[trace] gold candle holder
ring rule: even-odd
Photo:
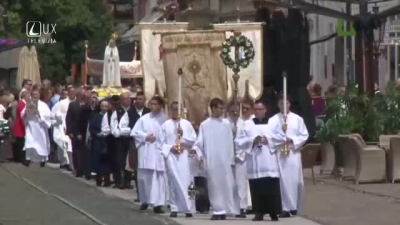
[[[285,143],[283,148],[282,151],[284,155],[288,155],[289,154],[289,150],[287,141],[285,139]],[[287,117],[288,116],[284,115],[283,120],[284,124],[284,128],[283,130],[285,134],[286,137],[287,127]]]
[[[181,128],[180,123],[181,115],[179,115],[178,118],[179,122],[178,120],[178,127],[177,132],[178,136],[177,145],[177,150],[180,154],[182,151],[181,140],[181,136],[180,132]]]

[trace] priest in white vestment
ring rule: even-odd
[[[298,115],[290,111],[290,100],[287,100],[286,104],[288,109],[287,120],[287,125],[285,128],[283,120],[284,118],[283,113],[284,107],[283,96],[280,96],[278,104],[281,112],[270,118],[269,123],[273,130],[272,134],[274,135],[273,140],[269,145],[278,150],[279,167],[281,175],[280,181],[283,211],[280,217],[290,217],[290,215],[296,216],[301,204],[303,197],[304,185],[302,167],[301,154],[300,150],[303,145],[308,139],[309,135],[303,119]],[[285,141],[288,145],[289,151],[288,155],[283,154],[282,151]],[[286,133],[287,139],[281,138],[284,133],[282,130],[287,129]]]
[[[103,73],[103,79],[102,86],[105,87],[121,87],[120,66],[119,57],[119,53],[116,45],[115,40],[111,39],[105,50],[104,58]]]
[[[61,162],[68,162],[67,166],[63,167],[66,169],[73,169],[72,156],[72,143],[70,137],[66,133],[66,117],[68,109],[70,102],[76,100],[76,91],[74,87],[68,87],[68,97],[64,99],[60,99],[60,101],[53,107],[52,111],[54,111],[55,116],[61,123],[54,126],[53,136],[54,140],[58,146],[60,151],[59,156],[63,156]]]
[[[245,159],[245,152],[235,144],[234,146],[235,164],[233,168],[235,180],[235,197],[237,202],[240,206],[240,214],[235,217],[242,218],[246,218],[246,210],[248,207],[248,188],[247,167]],[[252,114],[252,109],[254,104],[252,100],[247,100],[242,103],[242,108],[243,112],[241,118],[239,114],[240,106],[232,104],[228,108],[228,120],[230,121],[233,133],[234,139],[236,136],[243,128],[245,121],[251,120]]]
[[[27,103],[21,114],[25,122],[26,126],[26,130],[24,150],[26,155],[26,161],[25,165],[29,166],[30,162],[40,162],[42,167],[44,167],[50,153],[50,142],[48,129],[51,127],[52,114],[47,104],[40,100],[39,99],[40,95],[39,90],[33,90],[31,93],[31,99]]]
[[[268,143],[272,142],[271,127],[267,124],[268,120],[266,117],[267,109],[265,104],[261,101],[257,101],[255,105],[255,109],[256,119],[246,121],[242,128],[238,133],[235,141],[238,147],[244,152],[247,165],[247,175],[249,179],[253,210],[255,214],[253,221],[262,221],[265,214],[269,214],[272,221],[278,221],[278,215],[282,209],[279,176],[279,169],[278,164],[277,151],[275,148],[271,148]],[[283,134],[281,138],[286,138]]]
[[[152,206],[155,213],[164,213],[161,207],[165,205],[166,198],[165,181],[164,177],[165,169],[165,161],[158,147],[157,140],[161,137],[159,137],[161,126],[167,119],[167,117],[162,110],[164,106],[164,101],[160,96],[155,96],[150,100],[151,112],[141,117],[136,123],[130,135],[135,138],[135,144],[138,151],[138,173],[139,199],[142,204],[140,208],[142,210],[146,210],[148,206]]]
[[[58,102],[54,104],[54,105],[51,110],[53,115],[54,115],[54,120],[52,120],[53,134],[53,139],[57,147],[57,152],[58,158],[60,165],[60,169],[65,169],[69,171],[71,171],[70,164],[70,158],[72,158],[68,156],[68,144],[65,140],[65,136],[69,138],[69,137],[65,135],[65,124],[63,121],[63,116],[59,114],[57,114],[61,104],[59,102],[66,98],[62,96],[60,96],[60,98]]]
[[[225,220],[227,214],[234,215],[239,215],[239,205],[235,203],[234,192],[235,181],[233,174],[232,167],[234,164],[233,137],[231,127],[229,121],[222,118],[224,107],[224,103],[221,99],[215,98],[210,101],[210,107],[212,112],[212,116],[201,123],[197,140],[193,147],[193,149],[203,161],[203,167],[205,168],[208,185],[210,203],[213,215],[211,220]]]
[[[178,102],[173,102],[170,107],[171,118],[164,123],[161,128],[158,141],[160,150],[165,158],[168,178],[169,183],[170,201],[171,212],[170,217],[177,217],[177,213],[185,213],[187,217],[192,217],[192,206],[190,199],[189,200],[188,188],[192,180],[189,165],[189,154],[188,154],[196,140],[196,133],[190,122],[184,119],[178,119],[178,109],[179,105]],[[179,152],[177,147],[178,137],[178,131],[181,136],[181,149]],[[177,128],[179,123],[180,129]]]

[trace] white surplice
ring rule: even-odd
[[[284,133],[282,130],[283,120],[283,114],[279,113],[268,120],[272,130],[271,135],[272,135],[272,139],[270,143],[270,147],[278,151],[278,158],[280,173],[281,174],[280,183],[283,211],[300,210],[304,192],[304,185],[302,168],[301,155],[300,149],[309,137],[308,132],[303,119],[295,113],[290,112],[287,116],[287,131],[286,136],[293,140],[293,144],[289,144],[289,154],[285,156],[282,152],[283,147],[286,140]]]
[[[68,155],[67,147],[64,142],[62,138],[62,134],[64,133],[64,126],[61,116],[57,116],[57,112],[60,106],[60,102],[57,102],[53,107],[51,111],[54,116],[54,120],[53,118],[52,123],[53,130],[52,128],[53,134],[53,139],[57,146],[58,159],[60,163],[61,167],[63,165],[69,165],[70,163]]]
[[[278,178],[280,174],[279,170],[277,153],[275,148],[270,148],[268,144],[264,144],[260,146],[253,146],[254,139],[258,136],[265,137],[268,141],[272,141],[272,134],[271,136],[272,129],[270,125],[255,125],[253,121],[249,119],[245,124],[242,130],[239,132],[235,141],[238,147],[244,151],[246,155],[247,169],[247,175],[249,179],[256,179],[263,178],[267,177]]]
[[[163,156],[157,146],[157,142],[162,124],[167,120],[167,116],[162,112],[158,114],[149,113],[141,117],[136,123],[130,135],[135,138],[135,144],[138,151],[138,175],[139,199],[141,203],[145,203],[151,206],[161,206],[165,204],[166,192],[164,173],[165,169],[165,164]],[[148,134],[152,134],[156,137],[156,141],[152,143],[145,140]]]
[[[234,165],[233,138],[230,122],[228,120],[220,118],[209,118],[201,123],[197,140],[193,147],[193,148],[203,160],[203,167],[205,168],[208,186],[210,203],[214,215],[221,215],[228,214],[235,215],[239,214],[239,205],[235,203],[234,192],[235,182],[232,169],[232,165]]]
[[[66,117],[69,105],[71,101],[68,97],[58,102],[56,105],[59,104],[58,106],[55,114],[56,118],[61,118],[62,122],[61,126],[59,128],[59,134],[57,138],[58,140],[59,138],[59,143],[55,142],[61,146],[63,146],[62,148],[71,154],[72,152],[72,143],[70,138],[66,133]]]
[[[48,130],[51,126],[52,114],[47,104],[39,100],[37,105],[38,109],[39,115],[28,115],[26,112],[26,107],[22,110],[21,114],[24,119],[26,126],[26,130],[24,150],[26,153],[26,159],[35,162],[42,162],[46,161],[48,156],[50,153],[50,142]]]
[[[245,159],[245,152],[235,144],[234,146],[235,150],[234,149],[235,157],[235,164],[233,169],[234,173],[235,181],[235,197],[237,201],[240,206],[240,209],[247,209],[249,205],[248,193],[249,191],[249,184],[247,176],[247,167]],[[230,121],[232,129],[236,126],[237,130],[235,135],[234,133],[234,138],[236,138],[238,133],[243,129],[246,120],[239,118],[236,123],[231,119],[227,119]]]
[[[171,212],[191,213],[192,205],[188,193],[188,188],[192,180],[189,165],[189,156],[188,152],[191,148],[196,140],[196,134],[194,129],[189,121],[182,119],[180,121],[172,119],[168,120],[162,125],[159,136],[159,147],[165,159],[169,184],[169,190],[171,201]],[[178,127],[178,122],[183,132],[181,139],[181,147],[183,151],[181,154],[175,154],[170,152],[172,147],[177,144],[178,137],[177,133]]]

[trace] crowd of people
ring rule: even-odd
[[[147,101],[144,94],[140,88],[115,96],[101,98],[89,88],[56,86],[52,92],[50,83],[35,87],[30,80],[24,80],[21,91],[15,97],[16,101],[9,102],[1,111],[11,111],[9,118],[12,127],[13,147],[13,160],[29,167],[33,161],[43,167],[55,152],[61,169],[69,171],[75,175],[89,180],[93,178],[98,186],[110,187],[122,189],[133,189],[133,181],[142,210],[152,207],[155,214],[164,213],[163,207],[169,205],[171,212],[170,217],[177,217],[179,212],[193,218],[193,212],[212,213],[211,220],[224,220],[228,216],[246,217],[246,212],[250,206],[255,215],[252,221],[261,221],[267,213],[273,221],[296,215],[301,203],[303,188],[303,179],[300,148],[308,140],[308,133],[302,118],[290,111],[290,99],[285,102],[282,95],[279,99],[280,113],[267,119],[267,107],[262,101],[242,100],[240,108],[234,104],[226,104],[223,100],[216,98],[212,99],[209,105],[212,114],[197,127],[188,120],[180,117],[180,105],[175,101],[166,106],[163,97],[155,96]],[[165,107],[169,107],[170,119],[165,113]],[[283,115],[285,104],[288,110],[287,116]],[[288,153],[281,151],[286,147],[290,149]]]

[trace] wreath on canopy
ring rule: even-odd
[[[222,46],[222,50],[220,55],[225,65],[232,69],[234,73],[239,73],[241,67],[243,69],[248,67],[249,65],[253,60],[255,56],[255,52],[254,50],[253,43],[248,38],[243,35],[233,35],[226,39]],[[230,55],[232,46],[233,47],[239,48],[243,48],[244,56],[244,57],[239,59],[233,60]]]

